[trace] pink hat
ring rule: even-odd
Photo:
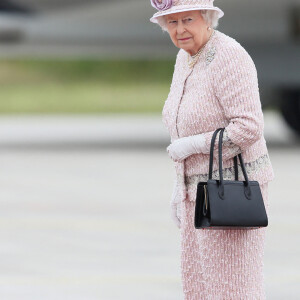
[[[194,10],[214,10],[218,12],[220,19],[224,14],[224,13],[220,8],[213,6],[213,1],[215,0],[149,0],[151,1],[151,5],[159,11],[153,15],[150,19],[150,21],[154,23],[158,23],[157,18],[162,16],[165,15],[180,12]]]

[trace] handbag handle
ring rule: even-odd
[[[216,137],[218,132],[224,128],[218,128],[214,133],[211,140],[210,151],[209,171],[209,179],[212,179],[213,160],[213,154]],[[238,181],[238,167],[237,156],[235,156],[234,159],[234,164],[235,176],[235,180]]]
[[[222,166],[222,151],[223,135],[225,128],[221,128],[220,130],[219,141],[219,175],[220,179],[219,190],[219,195],[221,199],[224,199],[224,184]],[[251,197],[251,192],[249,180],[247,174],[244,163],[241,153],[239,153],[238,156],[241,166],[245,181],[246,181],[245,190],[245,195],[250,201]]]

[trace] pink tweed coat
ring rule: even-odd
[[[203,133],[206,141],[205,152],[189,156],[182,162],[174,162],[176,175],[182,188],[190,192],[190,201],[195,201],[196,183],[200,181],[207,181],[208,177],[210,143],[213,132],[220,127],[225,127],[223,142],[223,169],[224,179],[234,180],[233,157],[242,152],[242,154],[249,180],[257,180],[261,185],[274,179],[274,173],[268,152],[264,135],[264,121],[259,92],[257,73],[255,65],[252,59],[245,49],[233,38],[215,29],[215,33],[204,46],[203,51],[193,67],[189,66],[188,61],[189,53],[182,49],[178,51],[170,90],[162,111],[162,119],[169,132],[172,141],[179,138]],[[218,151],[216,142],[213,169],[213,179],[219,179],[218,164]],[[239,180],[245,180],[239,163]]]

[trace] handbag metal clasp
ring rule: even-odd
[[[204,192],[204,196],[205,210],[203,208],[203,215],[206,216],[207,212],[208,203],[207,202],[207,191],[206,187],[207,189],[206,185],[203,185]]]

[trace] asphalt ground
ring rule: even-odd
[[[0,117],[0,149],[8,148],[13,149],[37,148],[44,149],[54,148],[85,149],[123,148],[140,149],[155,148],[160,149],[169,145],[170,138],[166,128],[162,122],[160,114],[104,114],[102,115],[7,115]],[[300,139],[291,131],[282,118],[276,111],[264,111],[264,118],[265,122],[264,135],[269,146],[283,148],[300,147]]]

